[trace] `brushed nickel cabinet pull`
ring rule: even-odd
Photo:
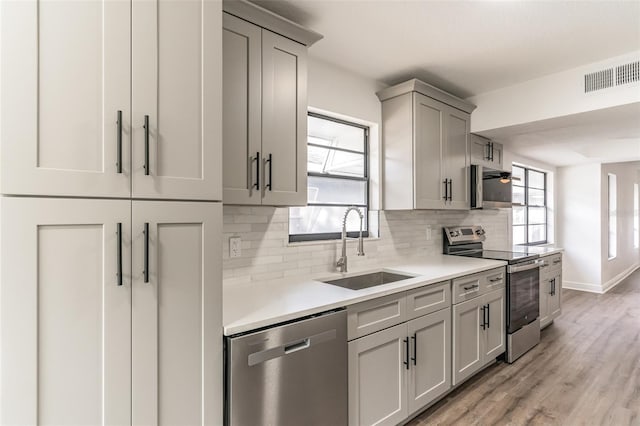
[[[122,261],[123,263],[122,242],[122,222],[118,222],[116,227],[117,241],[117,285],[122,287],[123,283],[123,275],[122,277],[123,268]]]
[[[117,119],[116,123],[117,127],[117,160],[116,165],[118,174],[122,174],[122,132],[123,128],[122,119],[122,111],[118,109],[117,114]]]
[[[145,146],[145,161],[144,163],[145,175],[150,175],[149,154],[149,138],[150,134],[149,123],[149,115],[145,115],[144,118],[144,124],[143,126],[145,130],[144,140]]]
[[[143,273],[144,283],[149,283],[149,223],[145,221],[143,230],[144,238],[144,269]]]

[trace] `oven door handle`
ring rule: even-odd
[[[507,271],[509,273],[513,273],[525,271],[540,268],[541,264],[540,262],[536,261],[536,262],[529,264],[518,266],[519,265],[514,265],[508,266]]]

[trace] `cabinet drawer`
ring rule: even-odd
[[[453,298],[453,304],[463,302],[479,296],[483,289],[483,281],[485,277],[484,273],[479,273],[454,279],[452,284]]]
[[[406,301],[405,292],[391,295],[360,303],[347,308],[348,316],[348,340],[352,340],[406,321]]]
[[[506,273],[505,268],[498,268],[500,269],[495,269],[486,273],[483,281],[482,292],[484,294],[496,290],[501,289],[505,287],[505,281]]]
[[[551,255],[543,258],[544,264],[540,270],[541,279],[549,279],[558,274],[562,272],[562,254],[557,254]]]
[[[409,319],[413,319],[451,306],[451,297],[450,282],[447,281],[412,290],[407,292],[406,301],[407,315]]]

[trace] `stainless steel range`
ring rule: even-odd
[[[506,312],[506,324],[507,342],[506,361],[511,363],[539,343],[540,337],[539,312],[539,269],[542,264],[538,259],[538,254],[505,251],[487,250],[483,248],[485,233],[481,226],[458,226],[443,228],[443,253],[446,254],[507,261]]]

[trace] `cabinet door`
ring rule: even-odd
[[[411,352],[410,357],[412,370],[408,382],[408,410],[409,414],[413,413],[425,406],[450,389],[451,385],[451,308],[447,308],[408,322],[408,334],[411,340]]]
[[[306,205],[307,201],[307,48],[303,45],[266,30],[262,30],[262,113],[263,117],[262,128],[262,161],[261,168],[262,176],[263,204],[286,206]]]
[[[414,162],[414,186],[415,208],[422,209],[440,209],[445,208],[445,199],[444,178],[442,174],[442,146],[444,127],[444,112],[447,106],[419,93],[414,93],[414,147],[415,151]]]
[[[261,204],[260,178],[259,174],[262,129],[261,122],[261,29],[257,26],[228,14],[224,13],[223,20],[223,135],[223,200],[225,204]]]
[[[562,282],[562,275],[557,273],[552,279],[552,292],[548,296],[548,305],[549,321],[550,321],[559,316],[561,312],[561,304]]]
[[[481,305],[483,298],[479,297],[453,306],[453,385],[457,385],[469,377],[483,366],[482,340],[484,339],[484,333],[482,328]]]
[[[221,146],[222,130],[221,116],[222,88],[222,19],[221,2],[202,0],[175,1],[171,0],[132,0],[132,26],[135,30],[132,40],[132,127],[133,139],[132,162],[132,193],[134,197],[215,200],[222,200]],[[144,125],[148,116],[148,126]]]
[[[210,203],[133,201],[132,229],[133,271],[132,312],[132,423],[137,425],[156,424],[217,424],[222,417],[222,400],[221,249],[221,204]],[[145,234],[145,223],[149,225]]]
[[[451,200],[446,204],[447,208],[454,209],[469,209],[469,173],[468,168],[469,164],[468,137],[470,129],[470,115],[451,107],[447,106],[445,120],[446,125],[442,151],[442,156],[444,164],[443,169],[443,177],[450,179],[449,194]]]
[[[470,147],[471,163],[478,165],[488,165],[490,156],[489,140],[483,137],[474,134],[470,134]]]
[[[502,170],[503,168],[503,145],[499,143],[492,142],[491,149],[491,153],[492,157],[491,162],[491,167],[495,169]]]
[[[130,379],[131,309],[130,258],[130,200],[37,199],[1,197],[0,202],[1,221],[0,344],[3,349],[0,367],[0,424],[130,424],[131,383]],[[122,226],[118,236],[118,222]]]
[[[129,197],[130,191],[130,6],[128,2],[102,1],[85,2],[63,1],[10,1],[0,4],[1,67],[0,136],[0,192],[7,194],[113,197]],[[118,111],[122,120],[118,126]]]
[[[494,359],[505,351],[506,326],[505,311],[505,293],[503,289],[489,293],[482,297],[483,303],[488,309],[487,316],[487,325],[485,330],[485,339],[483,347],[484,351],[484,364]]]
[[[407,381],[408,367],[405,363],[407,354],[406,349],[407,327],[404,323],[347,343],[348,344],[349,362],[349,422],[350,426],[361,425],[397,425],[407,417]]]
[[[550,322],[549,313],[549,300],[552,289],[553,284],[551,279],[543,278],[541,273],[540,275],[539,294],[539,313],[540,327],[542,328],[546,326]]]

